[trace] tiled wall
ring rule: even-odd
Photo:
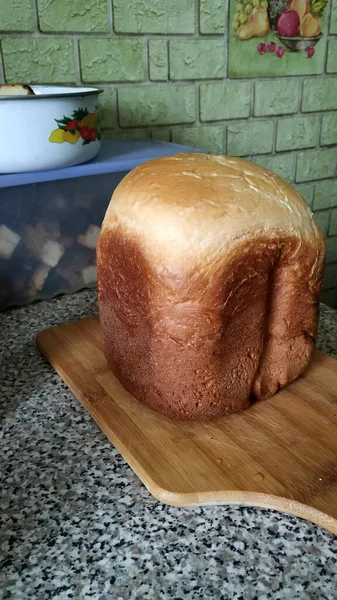
[[[325,74],[321,76],[268,79],[227,80],[227,0],[0,0],[0,26],[1,36],[0,81],[35,83],[82,83],[103,86],[104,128],[103,137],[150,137],[199,146],[210,152],[245,156],[275,171],[295,185],[315,212],[315,216],[327,237],[328,259],[324,283],[324,301],[337,306],[337,0],[331,0]]]

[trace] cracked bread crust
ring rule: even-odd
[[[255,399],[267,398],[296,378],[307,366],[311,356],[317,331],[319,299],[325,252],[323,236],[313,221],[311,213],[297,192],[276,176],[265,170],[240,159],[189,154],[152,161],[137,168],[124,179],[115,191],[104,221],[97,251],[99,302],[105,352],[108,363],[125,388],[139,400],[155,410],[175,419],[206,419],[244,410]]]

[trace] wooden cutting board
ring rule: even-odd
[[[337,361],[317,351],[305,375],[268,401],[257,402],[245,412],[207,422],[174,422],[139,403],[121,385],[109,369],[102,351],[99,318],[94,317],[63,325],[44,331],[37,336],[38,347],[149,490],[157,499],[171,505],[239,504],[271,508],[307,519],[337,534]]]

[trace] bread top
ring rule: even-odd
[[[181,261],[182,255],[187,262],[212,262],[238,242],[256,237],[295,236],[322,249],[322,234],[313,219],[311,211],[296,190],[274,173],[260,166],[240,158],[192,153],[185,153],[149,161],[137,167],[124,178],[115,190],[104,220],[102,232],[120,226],[132,237],[136,237],[147,253],[160,252],[171,262]]]

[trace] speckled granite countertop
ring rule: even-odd
[[[34,337],[42,328],[96,313],[95,293],[91,291],[0,313],[1,424],[0,515],[1,524],[0,551],[3,562],[0,574],[0,600],[43,599],[148,600],[206,600],[321,599],[337,599],[337,537],[307,522],[272,511],[237,507],[173,508],[156,502],[35,348]],[[318,347],[337,358],[337,313],[323,306]]]

